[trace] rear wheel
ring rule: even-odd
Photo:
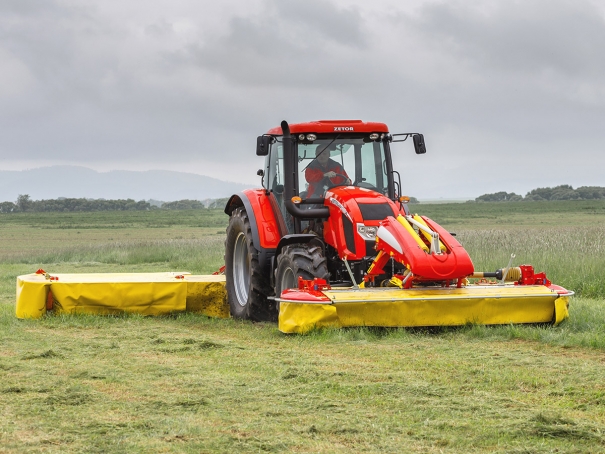
[[[278,298],[281,295],[282,291],[289,288],[296,288],[298,285],[298,277],[308,280],[319,278],[329,281],[329,274],[327,266],[327,261],[320,246],[309,244],[297,244],[286,246],[282,251],[277,260],[276,276],[275,283],[275,293]],[[279,302],[276,307],[279,311]]]
[[[262,321],[275,320],[276,312],[268,302],[267,297],[273,293],[269,281],[264,275],[259,262],[259,253],[254,244],[249,219],[244,208],[238,208],[232,212],[227,229],[227,235],[225,243],[225,265],[226,285],[231,315],[235,318]]]

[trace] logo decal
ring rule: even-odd
[[[354,128],[352,127],[334,127],[334,131],[354,131]]]
[[[353,219],[344,206],[333,197],[330,197],[329,201],[338,208],[339,208],[342,213],[353,223]]]

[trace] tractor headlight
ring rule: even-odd
[[[363,224],[357,224],[357,230],[361,237],[365,240],[371,241],[375,240],[377,231],[377,227],[373,226],[366,226]]]
[[[379,138],[379,134],[375,133],[371,133],[373,134],[369,134],[371,135],[369,136],[370,140],[377,140]]]
[[[314,134],[307,134],[307,137],[306,135],[307,140],[312,142],[316,140],[317,136]]]

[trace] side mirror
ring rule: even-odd
[[[261,136],[257,136],[257,142],[256,155],[259,156],[267,156],[269,153],[269,149],[270,145],[273,141],[273,137],[265,135]]]
[[[417,135],[413,135],[413,141],[416,155],[417,154],[425,154],[426,152],[426,148],[423,135],[421,134],[415,134]]]

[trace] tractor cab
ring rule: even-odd
[[[318,137],[314,134],[306,134],[316,140],[298,140],[292,145],[294,158],[289,165],[294,168],[285,173],[284,149],[282,137],[276,138],[266,159],[266,181],[268,188],[276,197],[290,233],[300,233],[308,227],[307,213],[301,213],[298,209],[294,213],[288,212],[284,197],[287,187],[292,197],[299,197],[300,209],[306,211],[323,205],[327,191],[337,187],[356,186],[375,191],[387,196],[393,193],[392,178],[390,182],[386,163],[384,142],[367,140],[369,138],[350,134],[346,137],[335,135]],[[296,218],[300,218],[300,222],[296,222]]]
[[[271,130],[257,139],[257,154],[266,156],[264,169],[260,172],[263,176],[263,186],[274,195],[289,234],[298,234],[312,231],[321,235],[323,226],[321,222],[329,217],[326,201],[326,193],[342,193],[342,188],[357,188],[363,190],[360,195],[365,196],[371,191],[395,202],[400,192],[400,183],[395,181],[389,145],[393,139],[385,123],[372,123],[355,120],[322,121],[282,126]],[[417,148],[417,152],[425,151]]]

